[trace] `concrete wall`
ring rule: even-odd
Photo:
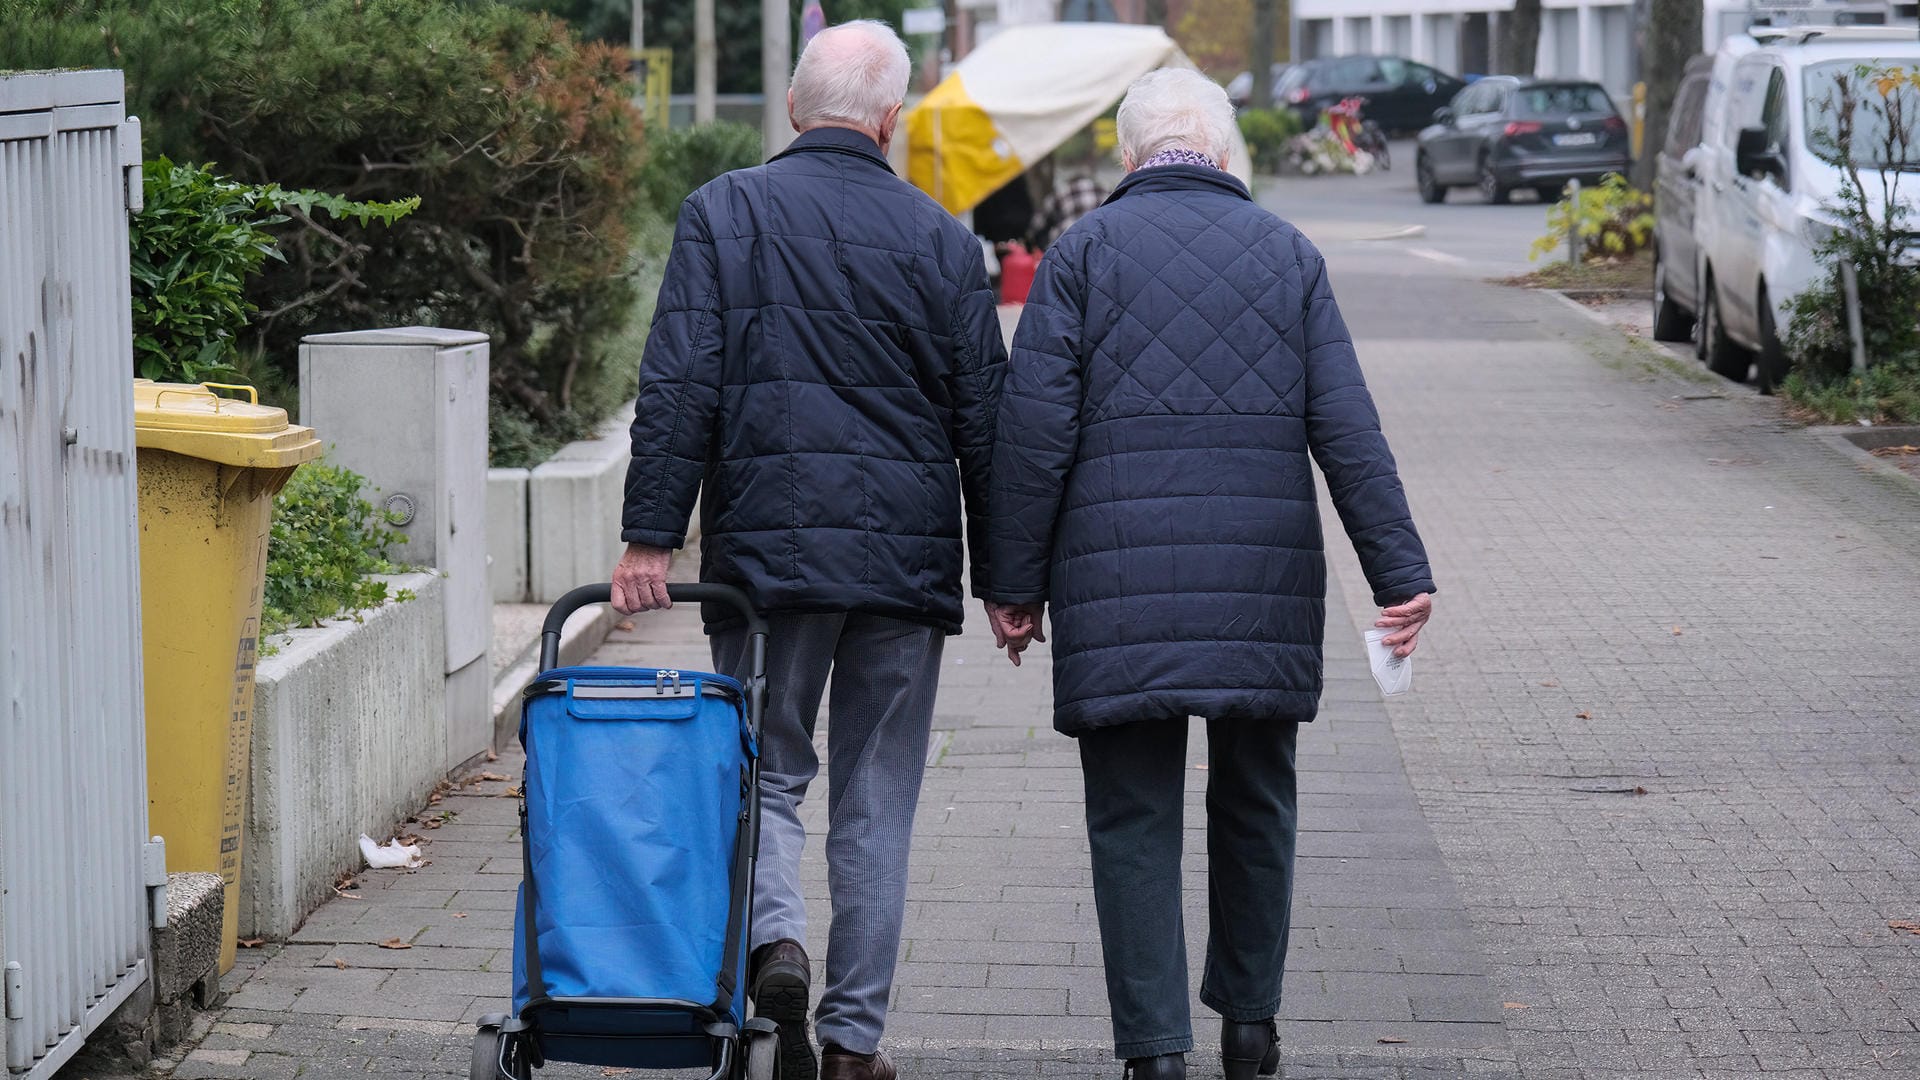
[[[490,591],[494,603],[523,603],[528,595],[528,489],[530,470],[519,468],[490,468],[487,473],[487,509],[486,538]]]
[[[262,659],[258,667],[251,763],[251,796],[244,845],[239,932],[244,937],[285,938],[325,898],[339,872],[362,867],[357,838],[363,831],[384,841],[389,830],[423,804],[445,771],[446,751],[442,579],[429,573],[388,578],[394,590],[411,590],[416,598],[365,612],[360,622],[344,620],[277,639],[278,653]]]
[[[629,429],[633,413],[631,403],[618,410],[598,430],[596,438],[571,443],[531,471],[527,492],[529,602],[552,603],[577,585],[607,580],[624,547],[619,535],[626,472],[631,455]]]

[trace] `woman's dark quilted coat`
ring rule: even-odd
[[[845,129],[808,131],[766,166],[728,173],[692,194],[683,206],[641,370],[623,515],[623,539],[657,547],[680,547],[698,492],[702,516],[702,580],[742,586],[762,611],[859,611],[958,629],[962,619],[962,490],[976,550],[984,544],[984,513],[994,415],[1004,369],[1004,346],[979,244],[950,214],[893,174],[871,138]],[[974,560],[975,592],[984,591],[985,561]]]
[[[1319,253],[1297,230],[1256,205],[1236,179],[1205,167],[1177,165],[1138,171],[1046,253],[1015,337],[999,418],[991,497],[992,597],[1007,603],[1047,601],[1052,606],[1056,726],[1068,734],[1137,720],[1174,717],[1312,719],[1320,694],[1326,573],[1310,453],[1318,462],[1379,604],[1388,605],[1434,589],[1427,560]]]

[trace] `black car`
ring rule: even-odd
[[[1428,203],[1441,203],[1450,187],[1477,185],[1489,203],[1506,203],[1513,189],[1530,186],[1546,201],[1557,200],[1568,180],[1596,183],[1608,173],[1625,173],[1631,168],[1630,131],[1605,90],[1593,82],[1495,76],[1475,81],[1433,117],[1435,122],[1419,134],[1415,172],[1421,197]]]
[[[1421,63],[1394,56],[1359,55],[1302,62],[1288,71],[1276,90],[1276,99],[1299,114],[1305,127],[1312,128],[1325,108],[1352,96],[1366,99],[1362,114],[1390,133],[1415,131],[1430,122],[1436,108],[1452,100],[1465,84],[1458,78]]]
[[[1655,163],[1654,298],[1653,336],[1660,341],[1688,341],[1692,335],[1700,296],[1699,281],[1700,257],[1692,229],[1700,179],[1689,153],[1700,145],[1705,98],[1711,75],[1713,57],[1700,55],[1689,62],[1671,108],[1665,142],[1658,150]]]
[[[1226,89],[1230,102],[1236,110],[1248,107],[1251,103],[1253,82],[1252,71],[1242,71],[1226,84]],[[1294,65],[1282,62],[1276,62],[1271,65],[1270,87],[1271,99],[1269,107],[1282,107],[1281,88],[1287,73]]]

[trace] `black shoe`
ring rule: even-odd
[[[819,1068],[807,1031],[810,990],[810,963],[804,948],[796,941],[785,939],[755,948],[750,960],[750,993],[756,1014],[778,1024],[782,1075],[783,1080],[817,1080]]]
[[[1175,1053],[1146,1058],[1130,1059],[1126,1062],[1123,1080],[1183,1080],[1186,1076],[1186,1061],[1184,1053]]]
[[[1253,1080],[1257,1076],[1274,1076],[1278,1071],[1280,1051],[1276,1020],[1269,1019],[1248,1023],[1223,1020],[1221,1035],[1222,1059],[1227,1080]]]

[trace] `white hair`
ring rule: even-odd
[[[1116,122],[1118,140],[1122,150],[1135,167],[1157,153],[1171,148],[1199,152],[1220,163],[1231,149],[1235,122],[1232,107],[1224,88],[1197,72],[1185,69],[1163,68],[1143,75],[1132,83],[1119,107]]]
[[[911,72],[911,61],[905,45],[888,24],[874,20],[854,20],[822,30],[808,43],[797,62],[791,83],[793,123],[801,130],[829,124],[849,124],[877,130],[890,110],[904,101]]]

